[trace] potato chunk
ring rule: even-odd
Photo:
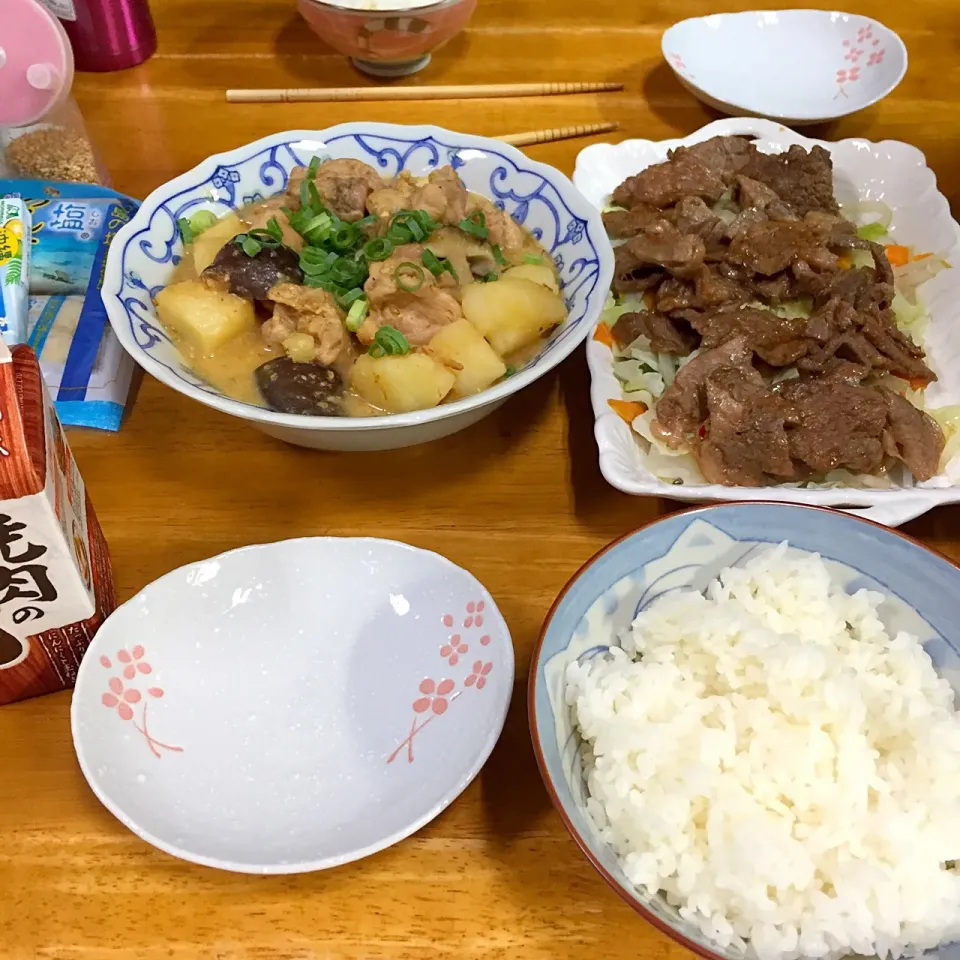
[[[235,213],[229,213],[198,236],[192,246],[195,270],[199,274],[211,265],[220,249],[232,238],[248,229]]]
[[[170,332],[203,355],[209,355],[229,340],[256,325],[254,309],[250,302],[199,280],[189,280],[169,285],[159,292],[156,298],[157,312],[162,323]]]
[[[435,356],[444,361],[449,361],[456,378],[452,393],[459,398],[481,392],[505,374],[507,368],[477,329],[467,320],[462,318],[438,330],[427,346]]]
[[[450,370],[424,353],[410,353],[405,355],[376,358],[364,353],[357,359],[350,373],[351,388],[371,405],[390,412],[398,413],[409,412],[437,406],[451,390],[456,379]]]
[[[503,279],[527,279],[546,287],[556,294],[559,294],[559,287],[555,271],[549,266],[545,264],[523,264],[509,269],[503,274]]]
[[[563,300],[544,286],[529,279],[504,279],[494,282],[470,285],[463,290],[462,308],[465,316],[489,342],[496,353],[504,357],[532,343],[564,319],[566,312]]]

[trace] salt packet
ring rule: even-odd
[[[35,348],[62,423],[118,431],[133,376],[134,362],[121,347],[110,326],[100,294],[107,251],[118,230],[127,223],[139,205],[135,200],[99,186],[23,181],[0,180],[0,192],[19,193],[31,218],[32,240],[28,282],[31,298],[25,325],[30,344]],[[45,344],[52,335],[50,350]]]
[[[10,348],[0,339],[0,705],[73,687],[82,657],[99,627],[115,607],[112,573],[106,541],[50,399],[35,354],[26,344]]]
[[[30,219],[23,201],[17,198],[0,198],[0,334],[8,345],[12,345],[26,342],[27,336],[28,300],[28,279],[30,259],[31,235]]]

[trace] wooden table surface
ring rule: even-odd
[[[620,494],[607,486],[598,471],[584,355],[582,351],[472,429],[423,447],[366,455],[324,454],[282,445],[147,378],[119,435],[73,432],[70,438],[111,547],[120,601],[174,567],[241,545],[304,535],[378,535],[437,551],[473,572],[491,590],[511,628],[517,656],[517,687],[504,734],[482,774],[446,812],[412,838],[361,862],[314,875],[262,878],[226,874],[176,861],[132,836],[99,805],[78,771],[70,740],[68,692],[0,709],[0,956],[6,960],[358,960],[362,958],[662,958],[686,953],[627,908],[588,866],[551,807],[535,766],[527,729],[525,681],[536,633],[553,598],[581,563],[612,538],[659,515],[665,504]],[[688,134],[715,117],[683,90],[660,59],[660,34],[673,20],[737,7],[723,0],[627,3],[622,0],[482,0],[469,29],[440,52],[415,82],[436,83],[619,79],[628,86],[621,95],[451,103],[226,105],[225,87],[354,85],[368,82],[306,30],[291,0],[153,0],[161,46],[151,62],[123,74],[79,75],[74,90],[118,189],[139,197],[208,155],[286,128],[318,128],[353,119],[435,123],[486,135],[616,119],[624,136],[657,139]],[[815,132],[816,136],[905,140],[923,150],[955,207],[960,200],[959,12],[950,0],[851,0],[845,8],[878,16],[903,36],[911,57],[910,73],[883,104]],[[944,507],[907,526],[908,531],[960,560],[960,509]],[[585,140],[533,147],[530,154],[569,173]]]

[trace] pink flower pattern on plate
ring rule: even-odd
[[[886,50],[880,46],[881,42],[879,38],[874,37],[872,24],[868,24],[858,29],[855,40],[846,39],[841,42],[845,51],[843,60],[852,65],[848,68],[839,68],[836,72],[836,80],[838,87],[834,99],[849,96],[844,88],[845,84],[857,82],[861,77],[860,59],[867,53],[867,44],[871,48],[866,63],[867,68],[876,66],[882,63]]]
[[[413,742],[417,735],[436,718],[445,714],[451,705],[464,690],[456,690],[457,684],[453,678],[445,678],[438,681],[428,676],[419,683],[419,696],[412,703],[413,716],[410,728],[406,736],[388,757],[386,763],[391,764],[406,747],[408,764],[414,761]],[[441,625],[449,631],[453,630],[459,619],[461,632],[449,633],[439,649],[440,655],[451,666],[457,666],[470,647],[465,638],[467,633],[480,634],[478,641],[482,647],[491,644],[491,636],[484,631],[486,601],[480,599],[467,602],[460,617],[448,612],[441,617]],[[486,685],[487,677],[493,668],[493,663],[478,660],[473,663],[472,670],[463,682],[463,686],[480,690]]]
[[[435,719],[446,712],[450,703],[458,694],[451,695],[456,685],[454,680],[447,678],[437,682],[430,678],[426,678],[419,684],[419,692],[424,695],[413,702],[412,707],[414,714],[409,732],[387,759],[388,764],[395,760],[403,748],[407,748],[408,763],[414,762],[413,743],[416,736]],[[418,724],[418,718],[427,713],[430,714]]]
[[[449,665],[454,667],[459,662],[460,654],[464,654],[468,652],[468,645],[462,642],[462,637],[458,634],[453,634],[449,639],[448,643],[442,646],[440,650],[441,656],[447,658]]]
[[[469,687],[475,685],[478,690],[482,689],[486,683],[486,678],[493,668],[492,662],[485,662],[478,660],[473,665],[471,673],[464,682],[465,686]]]
[[[161,758],[161,749],[173,752],[183,752],[182,747],[166,744],[154,738],[147,728],[147,717],[149,701],[140,689],[128,683],[132,680],[138,680],[152,673],[152,666],[144,659],[146,650],[140,645],[135,645],[131,651],[124,649],[119,650],[116,655],[123,677],[111,676],[108,682],[108,691],[101,695],[101,703],[110,709],[115,709],[122,721],[131,721],[147,742],[148,746],[155,757]],[[163,688],[153,686],[146,689],[147,697],[158,699],[164,696]],[[99,659],[101,666],[109,671],[114,665],[108,656],[102,655]],[[141,723],[136,723],[134,706],[143,702]]]

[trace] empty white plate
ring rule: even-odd
[[[665,31],[662,40],[663,56],[683,84],[698,98],[721,112],[738,116],[762,116],[793,124],[821,122],[850,114],[879,101],[897,86],[907,69],[907,52],[899,36],[872,18],[838,12],[798,9],[718,14],[684,20]]]
[[[73,740],[83,773],[103,804],[137,835],[166,852],[200,864],[249,873],[293,873],[330,867],[373,853],[411,834],[442,811],[477,775],[500,734],[512,693],[514,664],[510,634],[490,595],[473,576],[438,555],[395,542],[372,539],[313,538],[248,547],[178,569],[157,580],[116,611],[98,632],[81,666],[72,703]]]

